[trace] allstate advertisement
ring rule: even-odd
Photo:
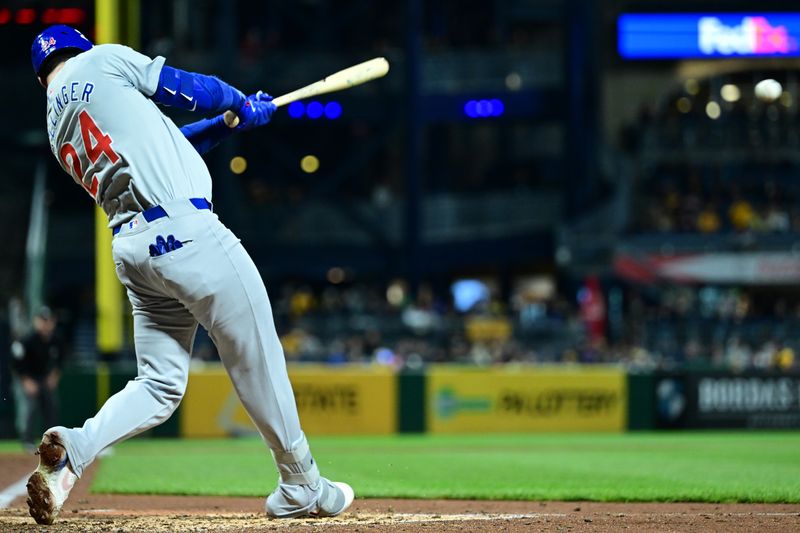
[[[455,433],[539,431],[623,431],[627,422],[627,399],[626,374],[622,369],[585,367],[579,368],[543,368],[521,367],[479,368],[439,366],[429,370],[427,384],[427,427],[430,432]]]
[[[310,435],[337,434],[389,434],[397,431],[397,382],[393,371],[384,367],[359,367],[355,365],[342,367],[324,366],[290,367],[289,372],[303,430]],[[213,437],[255,435],[256,430],[237,397],[229,379],[222,368],[213,368],[192,372],[186,394],[181,406],[180,417],[181,437]]]
[[[627,59],[660,59],[745,57],[791,57],[800,55],[798,43],[800,36],[800,13],[693,13],[689,14],[623,14],[618,17],[618,49],[621,56]]]

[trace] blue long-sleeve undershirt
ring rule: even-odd
[[[155,92],[150,98],[154,101],[163,105],[171,106],[192,111],[202,111],[218,113],[227,110],[238,110],[245,102],[245,95],[234,87],[213,76],[209,76],[185,71],[164,65],[160,71],[158,87]]]
[[[237,89],[215,77],[186,71],[165,65],[161,69],[157,90],[150,98],[157,103],[192,111],[221,112],[228,110],[238,110],[245,102],[245,95]],[[226,125],[222,114],[210,119],[204,119],[181,127],[180,131],[201,155],[212,149],[235,130]]]
[[[224,120],[224,115],[219,115],[213,118],[200,120],[200,121],[188,124],[180,128],[181,132],[194,147],[198,153],[202,155],[214,148],[223,140],[233,133],[236,129],[228,127]]]

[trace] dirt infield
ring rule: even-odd
[[[333,519],[303,520],[270,520],[263,515],[263,498],[95,495],[88,493],[91,469],[74,490],[56,524],[45,528],[36,525],[28,515],[23,496],[13,500],[9,508],[0,510],[0,531],[100,532],[166,531],[263,531],[332,532],[437,532],[552,531],[565,532],[584,531],[599,532],[627,530],[634,531],[742,531],[777,532],[800,530],[800,505],[664,503],[660,504],[569,502],[533,502],[428,500],[396,500],[374,499],[356,501],[351,512]],[[20,480],[35,464],[34,458],[15,455],[0,455],[0,491]]]

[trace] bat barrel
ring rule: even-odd
[[[279,96],[271,101],[277,108],[302,99],[350,88],[384,76],[389,72],[389,62],[383,57],[377,57],[362,63],[355,65],[332,74],[323,79],[289,93]],[[239,121],[235,114],[231,111],[225,111],[225,122],[231,128],[236,127]]]
[[[389,72],[389,62],[383,57],[378,57],[342,70],[330,75],[323,79],[274,99],[273,103],[278,107],[307,98],[350,88],[384,76]]]

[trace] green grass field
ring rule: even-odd
[[[709,432],[705,433],[479,435],[457,436],[319,437],[310,440],[323,475],[352,483],[359,497],[445,498],[540,500],[763,502],[800,502],[800,432]],[[93,485],[94,492],[264,496],[274,488],[277,478],[270,456],[259,439],[232,440],[133,440],[116,447],[114,455],[103,459]]]

